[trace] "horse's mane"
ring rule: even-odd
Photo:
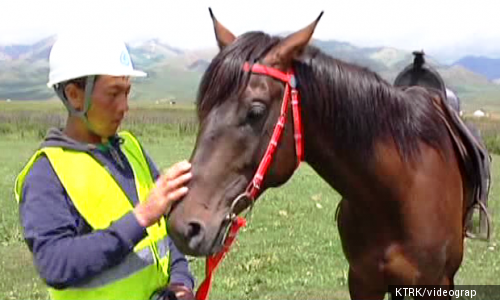
[[[419,88],[411,88],[405,91],[391,85],[376,73],[360,66],[335,59],[313,46],[309,46],[301,60],[294,63],[300,90],[309,111],[314,114],[314,119],[319,121],[326,130],[331,130],[332,138],[342,143],[337,146],[348,151],[355,151],[363,157],[371,151],[375,140],[391,137],[402,154],[407,157],[417,152],[417,139],[421,139],[431,145],[443,149],[447,130],[443,125],[432,102],[431,97],[439,94]]]
[[[305,109],[314,115],[308,119],[321,122],[322,128],[330,132],[333,140],[337,141],[336,145],[337,149],[348,151],[363,157],[369,156],[373,150],[374,142],[379,139],[392,138],[402,155],[406,158],[416,153],[419,138],[431,145],[443,148],[447,133],[446,129],[442,124],[431,101],[431,93],[423,89],[414,88],[405,92],[394,87],[374,72],[356,65],[335,59],[313,46],[308,46],[301,58],[293,62],[303,103]],[[223,49],[212,61],[202,78],[197,99],[198,113],[201,118],[223,101],[234,100],[247,86],[248,74],[242,71],[243,62],[255,62],[280,41],[280,37],[273,37],[261,32],[249,32],[241,36],[230,45]]]

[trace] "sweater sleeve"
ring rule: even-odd
[[[195,280],[193,275],[189,267],[188,262],[186,258],[178,249],[170,238],[168,238],[168,242],[170,249],[170,257],[171,271],[170,276],[171,276],[170,280],[170,284],[181,284],[190,289],[193,290],[195,285]]]
[[[118,264],[132,251],[134,246],[145,237],[146,233],[145,229],[139,225],[132,212],[125,215],[105,230],[94,231],[81,235],[79,229],[85,221],[80,216],[74,207],[46,157],[41,157],[33,166],[24,183],[22,191],[22,201],[20,205],[20,218],[24,233],[25,240],[34,258],[34,263],[41,277],[49,286],[58,289],[74,286]]]

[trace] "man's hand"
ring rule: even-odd
[[[195,296],[192,291],[183,285],[179,284],[171,284],[164,290],[155,294],[152,298],[152,299],[157,300],[195,300]]]
[[[188,189],[185,185],[188,183],[192,176],[190,163],[186,161],[182,161],[177,163],[170,168],[162,175],[158,179],[154,188],[150,192],[148,198],[145,202],[141,203],[134,208],[134,213],[140,225],[144,227],[149,227],[160,219],[162,215],[166,214],[170,209],[173,203],[187,194]]]
[[[169,290],[175,294],[175,299],[182,300],[195,300],[195,297],[192,291],[183,285],[177,284],[172,284],[168,287],[168,291]]]

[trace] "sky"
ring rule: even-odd
[[[84,30],[117,35],[128,42],[157,38],[173,46],[186,49],[216,47],[212,24],[208,10],[210,6],[219,21],[236,35],[253,30],[261,30],[271,33],[292,32],[310,24],[323,10],[324,14],[312,37],[319,39],[332,39],[349,42],[357,46],[387,46],[410,51],[423,49],[428,54],[448,61],[464,55],[483,55],[500,58],[500,4],[495,0],[420,0],[416,1],[398,0],[247,0],[208,0],[156,1],[140,0],[0,0],[0,45],[32,43],[51,35]]]

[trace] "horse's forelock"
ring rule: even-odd
[[[222,102],[242,92],[247,85],[249,77],[249,73],[245,73],[242,68],[244,63],[248,62],[252,63],[257,61],[275,45],[279,42],[279,38],[268,35],[262,32],[249,32],[240,36],[231,44],[226,47],[215,56],[209,65],[201,80],[197,97],[198,117],[203,118],[216,106]]]

